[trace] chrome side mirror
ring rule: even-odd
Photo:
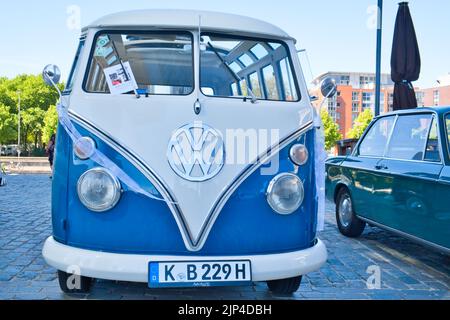
[[[326,98],[330,98],[334,97],[337,93],[337,87],[335,79],[331,78],[326,78],[322,81],[321,86],[321,91],[322,95]]]
[[[55,65],[47,65],[44,69],[42,73],[42,76],[44,81],[47,85],[52,86],[57,90],[60,97],[61,99],[62,95],[60,88],[59,90],[58,84],[61,78],[61,73],[59,67]]]
[[[47,65],[44,69],[42,75],[44,80],[47,85],[52,86],[56,86],[59,82],[61,78],[61,73],[59,67],[55,65]]]

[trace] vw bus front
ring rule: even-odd
[[[43,254],[48,264],[58,269],[61,287],[64,292],[87,292],[94,278],[148,283],[151,288],[250,284],[256,281],[266,281],[273,292],[292,293],[298,289],[303,275],[319,269],[327,259],[326,247],[317,237],[320,188],[322,175],[318,159],[320,124],[311,105],[297,55],[294,40],[277,27],[255,19],[219,13],[161,10],[120,13],[102,18],[84,30],[74,65],[60,104],[53,188],[53,235],[45,244]],[[43,72],[46,82],[56,85],[59,71],[50,66]]]

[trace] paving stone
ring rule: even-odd
[[[94,285],[91,295],[65,295],[60,291],[55,269],[46,265],[41,253],[42,247],[46,239],[52,233],[50,202],[51,182],[47,176],[31,176],[9,176],[9,185],[0,191],[0,201],[2,205],[0,211],[0,300],[20,299],[25,300],[76,300],[95,299],[118,300],[176,300],[180,299],[203,300],[221,300],[225,299],[248,300],[264,300],[268,299],[287,300],[312,300],[333,299],[356,300],[368,299],[385,300],[410,299],[437,299],[450,300],[450,259],[447,257],[385,231],[375,228],[368,228],[360,239],[349,239],[342,236],[337,230],[333,204],[327,202],[326,227],[319,237],[328,245],[329,260],[322,270],[305,276],[299,291],[290,296],[277,296],[268,291],[266,283],[256,283],[251,287],[152,290],[143,284],[98,280]],[[368,290],[366,281],[371,275],[366,272],[369,266],[378,266],[381,271],[382,288],[378,290]]]

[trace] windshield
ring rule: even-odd
[[[194,85],[193,58],[193,49],[192,34],[185,32],[136,32],[132,33],[106,32],[97,34],[94,47],[91,54],[88,75],[84,85],[85,91],[92,93],[109,93],[118,94],[135,92],[140,94],[159,95],[188,95],[193,91]]]
[[[273,41],[265,41],[240,37],[203,33],[202,37],[201,64],[201,87],[203,94],[208,96],[229,97],[247,97],[251,96],[263,100],[286,101],[299,101],[299,96],[288,48],[284,43]]]

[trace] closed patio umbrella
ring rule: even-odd
[[[417,108],[417,100],[412,82],[419,79],[421,68],[421,59],[416,35],[408,4],[406,1],[399,4],[399,9],[397,15],[394,34],[391,62],[391,75],[392,79],[395,83],[394,96],[394,110],[399,110]]]

